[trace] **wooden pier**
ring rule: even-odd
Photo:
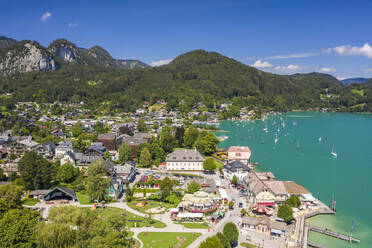
[[[327,235],[332,237],[340,239],[345,241],[352,242],[360,243],[360,240],[352,237],[353,236],[349,236],[339,233],[336,232],[326,228],[327,229],[324,229],[317,227],[309,225],[307,225],[309,231],[312,231]]]

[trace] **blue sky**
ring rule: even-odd
[[[26,1],[0,0],[0,13],[1,19],[0,34],[20,40],[26,39],[35,40],[46,46],[56,38],[65,38],[79,46],[88,48],[98,44],[109,51],[113,57],[125,59],[139,59],[147,63],[157,65],[165,63],[185,52],[196,49],[215,51],[262,70],[277,73],[286,74],[317,71],[329,73],[340,78],[361,76],[372,77],[372,20],[371,16],[372,1],[338,1],[298,0],[294,1],[278,0],[233,0],[229,1],[211,0],[133,1],[94,1]]]

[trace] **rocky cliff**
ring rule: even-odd
[[[85,66],[100,66],[127,69],[148,67],[148,65],[138,60],[120,60],[112,58],[110,54],[104,49],[98,46],[94,46],[90,49],[86,49],[78,47],[74,44],[65,39],[59,39],[52,42],[47,48],[43,47],[35,41],[23,41],[19,42],[5,37],[0,37],[0,75],[6,76],[10,76],[15,74],[38,70],[43,71],[57,70],[61,66],[72,63]]]
[[[58,65],[51,54],[44,48],[38,43],[34,41],[21,41],[13,44],[6,48],[0,49],[0,75],[4,76],[8,76],[16,74],[21,73],[38,70],[41,71],[47,71],[54,70],[58,69]]]

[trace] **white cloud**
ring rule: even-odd
[[[41,21],[46,21],[52,17],[52,14],[48,11],[44,13],[41,18]]]
[[[341,81],[347,78],[343,77],[335,77],[340,81]]]
[[[339,46],[334,48],[333,50],[337,53],[341,55],[358,55],[365,56],[371,58],[372,58],[372,46],[371,46],[367,43],[364,44],[364,45],[360,47],[356,46],[351,47],[350,45]]]
[[[153,61],[149,64],[154,67],[163,65],[168,64],[173,60],[171,59],[164,59],[166,60]]]
[[[305,69],[305,67],[297,65],[297,64],[295,65],[291,64],[287,66],[277,66],[276,65],[275,70],[280,71],[285,71],[292,72],[301,70]]]
[[[268,62],[259,60],[255,61],[251,66],[252,66],[256,68],[267,68],[272,67],[272,64]]]
[[[303,58],[315,56],[320,54],[318,53],[298,53],[296,54],[291,54],[283,55],[271,56],[264,59],[270,60],[279,59],[284,59],[299,58]]]
[[[80,25],[79,24],[79,23],[69,23],[68,26],[70,28],[75,28]]]
[[[336,69],[335,68],[325,67],[321,67],[323,68],[318,68],[317,71],[325,73],[328,73],[336,71]]]

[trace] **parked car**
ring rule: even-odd
[[[242,208],[243,207],[243,203],[241,202],[239,202],[239,208]]]

